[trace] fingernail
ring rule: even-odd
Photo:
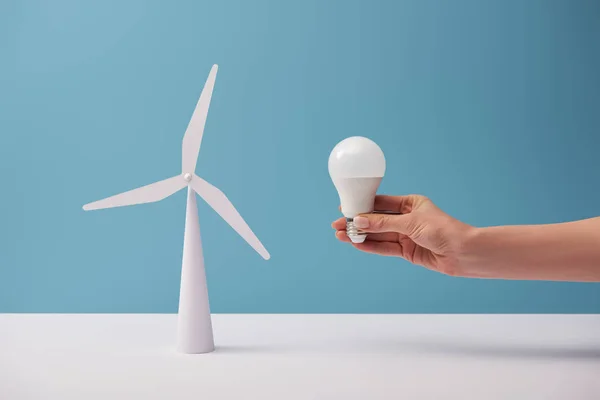
[[[360,216],[353,218],[354,225],[358,228],[368,228],[369,224],[369,222],[368,218]]]

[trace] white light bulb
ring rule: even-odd
[[[345,139],[336,145],[332,151],[329,158],[328,167],[331,178],[338,192],[341,205],[341,210],[347,221],[347,234],[353,243],[362,243],[366,238],[366,234],[358,230],[354,225],[353,220],[356,215],[373,212],[376,193],[386,169],[386,164],[384,154],[378,145],[368,138],[356,136]]]

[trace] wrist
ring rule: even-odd
[[[457,253],[457,272],[459,276],[468,277],[491,278],[493,274],[489,269],[483,268],[486,264],[485,256],[486,242],[489,235],[489,228],[483,228],[468,226],[463,232],[459,241],[459,247]]]
[[[465,237],[459,258],[460,269],[462,276],[475,278],[506,279],[532,279],[540,275],[539,266],[553,264],[565,251],[559,247],[561,236],[547,226],[537,225],[539,226],[501,226],[478,228],[472,229]]]

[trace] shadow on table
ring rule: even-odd
[[[563,360],[574,359],[600,362],[600,347],[572,347],[524,345],[469,343],[458,340],[454,341],[446,339],[426,338],[428,339],[410,339],[391,341],[364,342],[357,346],[347,345],[322,347],[322,346],[298,343],[284,343],[258,346],[217,346],[216,352],[222,354],[262,354],[266,355],[299,353],[306,354],[315,353],[328,354],[363,354],[367,355],[388,354],[395,354],[399,356],[409,354],[436,355],[447,355],[463,357],[492,358]]]
[[[399,351],[426,354],[449,355],[471,357],[499,358],[522,359],[533,359],[560,360],[571,359],[597,361],[600,362],[600,347],[559,347],[528,345],[486,344],[482,343],[469,343],[456,341],[429,339],[412,341],[396,342],[396,350]],[[394,345],[390,343],[390,348]]]
[[[286,348],[274,346],[246,346],[228,345],[226,346],[215,346],[215,353],[226,354],[268,354],[289,352],[295,349],[287,347]]]

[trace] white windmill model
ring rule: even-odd
[[[214,350],[214,344],[204,264],[195,192],[201,197],[237,232],[266,260],[271,256],[223,192],[195,174],[195,169],[218,67],[214,65],[210,72],[184,136],[182,147],[182,174],[94,202],[84,205],[83,210],[93,210],[155,202],[162,200],[184,188],[188,188],[180,293],[178,317],[177,344],[178,350],[184,353],[206,353]]]

